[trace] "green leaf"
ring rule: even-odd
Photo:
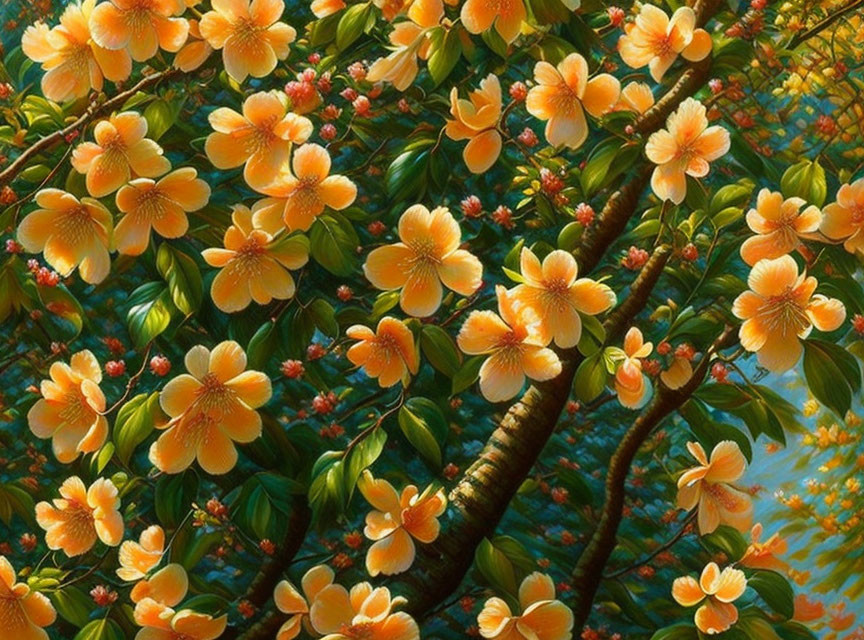
[[[199,267],[191,257],[166,243],[162,243],[157,253],[156,264],[160,275],[166,280],[173,303],[182,313],[189,315],[195,312],[199,307],[203,298],[203,283]]]
[[[657,631],[651,636],[651,640],[699,640],[699,634],[697,630],[694,626],[686,624],[678,624],[666,627]]]
[[[124,464],[128,464],[130,458],[136,447],[144,441],[154,429],[156,417],[159,411],[159,392],[155,391],[150,394],[142,393],[127,401],[120,409],[117,415],[113,429],[113,439],[118,457]]]
[[[804,160],[788,168],[784,173],[781,180],[781,190],[785,198],[799,197],[811,204],[821,207],[824,203],[827,196],[827,184],[825,171],[817,161]]]
[[[572,252],[579,246],[579,242],[583,234],[584,228],[579,222],[571,222],[562,228],[557,238],[557,247],[565,251]]]
[[[438,326],[426,323],[421,330],[420,343],[423,354],[433,367],[445,375],[451,378],[458,372],[462,362],[462,357],[453,339],[445,330]]]
[[[746,552],[749,545],[740,532],[733,528],[725,525],[720,525],[716,530],[711,533],[701,537],[701,541],[712,551],[719,551],[725,554],[730,562],[736,562],[740,560]]]
[[[755,185],[749,179],[745,179],[737,183],[726,185],[718,189],[714,194],[711,199],[709,207],[709,214],[714,217],[723,210],[731,207],[738,208],[742,208],[749,200]]]
[[[786,619],[790,619],[794,613],[794,593],[787,579],[775,571],[760,570],[755,572],[748,580],[748,586],[754,589],[771,609]]]
[[[279,347],[279,332],[277,331],[276,324],[271,321],[267,321],[259,327],[248,343],[246,351],[248,364],[248,369],[262,370]]]
[[[446,418],[441,410],[435,403],[428,399],[420,397],[415,397],[409,399],[400,409],[398,415],[398,422],[402,431],[410,443],[433,468],[438,469],[442,466],[442,451],[449,430]]]
[[[407,200],[422,193],[426,187],[426,172],[428,167],[430,156],[428,148],[434,144],[434,140],[420,140],[422,146],[414,147],[404,151],[394,159],[387,169],[385,176],[385,186],[387,194],[393,201],[398,202]]]
[[[400,290],[388,291],[380,293],[376,298],[371,311],[370,316],[371,320],[376,320],[395,307],[399,303],[400,297]]]
[[[495,590],[513,597],[517,594],[517,585],[515,572],[513,564],[506,554],[485,537],[475,550],[475,564],[480,573]]]
[[[601,187],[614,160],[622,146],[619,138],[609,138],[599,143],[591,152],[586,164],[581,173],[580,180],[585,197],[589,198]]]
[[[187,571],[192,569],[213,549],[222,543],[224,535],[221,531],[211,531],[204,533],[200,533],[194,537],[193,541],[185,549],[181,563]]]
[[[117,623],[106,618],[92,621],[85,626],[74,636],[74,640],[124,640],[124,635],[121,629]]]
[[[313,520],[320,529],[332,524],[343,512],[347,498],[345,488],[345,467],[343,459],[343,453],[339,451],[328,451],[321,455],[312,469],[312,481],[310,485],[308,496],[313,515]]]
[[[340,214],[333,212],[318,217],[310,230],[309,236],[311,255],[323,267],[334,275],[343,276],[351,275],[355,270],[357,261],[356,249],[359,244],[359,239],[351,223]]]
[[[373,464],[380,457],[387,440],[387,432],[381,427],[374,429],[349,452],[344,473],[346,495],[349,500],[362,472]]]
[[[804,342],[804,373],[808,385],[815,398],[842,418],[851,407],[853,392],[858,392],[861,387],[861,375],[858,363],[854,356],[843,348],[835,344],[815,339],[809,339]]]
[[[61,318],[69,323],[74,328],[71,337],[77,337],[83,328],[85,315],[83,308],[80,303],[62,283],[52,287],[37,284],[36,289],[41,303],[52,315]]]
[[[431,33],[430,55],[427,65],[430,74],[436,87],[450,74],[458,61],[462,51],[458,30],[454,28],[446,29],[442,27],[437,27]]]
[[[147,134],[148,138],[158,141],[164,133],[174,125],[178,117],[182,101],[175,105],[170,104],[163,99],[156,99],[148,104],[144,111],[143,116],[148,123]]]
[[[91,612],[95,609],[95,605],[92,599],[80,589],[72,585],[50,593],[49,597],[57,613],[65,620],[76,627],[84,627],[88,622]]]
[[[306,310],[311,316],[316,326],[321,332],[329,337],[334,338],[338,335],[339,329],[334,308],[330,303],[323,299],[317,298],[307,305]]]
[[[165,528],[173,529],[178,526],[192,508],[192,502],[196,499],[199,481],[195,472],[187,469],[184,473],[173,475],[164,475],[156,482],[154,506],[157,518]]]
[[[475,356],[466,360],[461,367],[452,378],[451,394],[455,395],[470,387],[478,379],[481,366],[486,359],[486,356]]]
[[[581,402],[588,403],[594,400],[602,393],[606,386],[607,378],[607,371],[605,362],[602,353],[598,351],[581,362],[576,372],[574,379],[574,393]]]
[[[372,2],[367,2],[349,6],[342,15],[336,29],[336,45],[339,50],[343,51],[355,41],[363,33],[366,28],[367,22],[372,14]]]
[[[167,329],[171,321],[172,315],[176,308],[172,302],[168,289],[162,283],[152,282],[139,287],[129,296],[130,308],[127,314],[127,323],[130,334],[135,345],[140,348],[155,338]]]

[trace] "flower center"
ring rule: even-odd
[[[658,35],[654,41],[653,49],[655,54],[660,57],[675,53],[673,49],[671,39],[668,34],[661,34],[663,35]]]
[[[855,224],[859,224],[864,223],[864,205],[858,205],[854,207],[853,206],[852,210],[851,221]]]
[[[165,201],[169,199],[159,190],[155,188],[140,192],[137,201],[137,208],[135,213],[146,218],[148,221],[157,220],[163,217],[165,213]]]
[[[783,294],[768,298],[759,313],[759,317],[769,331],[777,332],[785,336],[796,335],[808,327],[810,323],[804,309],[796,299],[793,289],[789,287]]]
[[[59,413],[61,420],[66,424],[70,426],[89,425],[93,423],[96,413],[87,403],[86,398],[77,389],[66,393],[63,399],[63,407]]]
[[[441,263],[434,240],[430,239],[418,239],[408,244],[413,254],[410,258],[408,268],[412,270],[419,269],[429,269]]]
[[[365,622],[351,625],[342,625],[340,629],[341,634],[355,640],[370,640],[374,635],[374,630],[372,622]]]
[[[233,391],[219,380],[214,373],[208,373],[201,381],[202,387],[197,391],[199,407],[205,412],[215,411],[221,413],[229,412],[234,401],[235,395]]]
[[[95,223],[85,207],[81,206],[66,211],[62,215],[58,217],[56,222],[58,235],[62,237],[68,245],[77,245],[90,238],[95,231]]]
[[[252,20],[248,18],[239,18],[234,24],[233,37],[236,41],[237,46],[248,51],[252,54],[260,49],[261,41],[261,33],[265,28],[258,25]]]
[[[20,603],[18,598],[11,591],[11,589],[4,589],[4,593],[0,595],[0,628],[12,633],[17,630],[27,629],[29,622]]]
[[[74,500],[67,500],[67,507],[62,511],[65,518],[65,532],[69,539],[78,540],[85,540],[93,536],[95,530],[92,510],[86,505]]]
[[[238,249],[235,256],[232,260],[232,269],[246,277],[260,274],[262,270],[262,258],[266,253],[265,247],[254,238],[249,238],[247,242]]]
[[[707,482],[703,482],[703,490],[717,503],[727,510],[731,510],[735,508],[737,503],[733,495],[727,491],[721,485]]]

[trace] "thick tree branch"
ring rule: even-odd
[[[145,77],[132,87],[103,102],[92,102],[81,116],[68,126],[43,137],[26,149],[5,169],[0,174],[0,186],[8,184],[22,171],[30,164],[37,155],[57,145],[66,142],[67,137],[81,131],[88,124],[97,117],[122,107],[124,103],[137,93],[152,87],[164,80],[184,73],[178,69],[170,68]]]
[[[864,8],[864,0],[849,0],[844,6],[829,15],[812,27],[795,35],[790,41],[787,46],[788,50],[793,50],[828,27],[836,21],[845,15],[859,9]]]
[[[295,502],[293,511],[288,523],[285,538],[277,549],[277,555],[263,565],[250,584],[244,598],[258,609],[262,608],[271,600],[276,585],[283,577],[284,571],[291,563],[305,540],[311,520],[311,512],[305,499],[298,498]],[[239,637],[245,640],[272,640],[282,623],[286,620],[287,616],[278,611],[269,611],[257,622],[245,630],[235,627],[229,627],[223,635],[221,640],[232,640]]]
[[[431,610],[457,588],[472,563],[476,546],[493,531],[519,487],[530,471],[556,426],[563,407],[570,395],[573,377],[583,358],[577,349],[571,349],[560,353],[563,367],[562,373],[553,380],[532,385],[520,400],[511,407],[491,436],[477,459],[450,494],[450,519],[445,532],[434,544],[420,547],[420,554],[409,572],[397,578],[394,591],[408,598],[407,610],[420,618]],[[644,309],[670,255],[669,246],[662,245],[657,248],[630,287],[630,293],[606,321],[607,342],[616,343],[637,314]]]
[[[701,359],[689,381],[680,388],[673,390],[659,382],[653,400],[626,432],[609,462],[605,486],[605,503],[597,526],[581,555],[572,575],[571,581],[574,597],[575,629],[581,629],[589,617],[593,601],[603,577],[604,568],[617,543],[617,532],[621,521],[626,493],[625,485],[632,462],[640,447],[657,426],[684,403],[702,383],[708,371],[712,355],[718,350],[728,346],[736,333],[734,328],[727,327]]]

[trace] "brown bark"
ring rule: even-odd
[[[561,354],[562,372],[556,379],[531,386],[518,402],[511,407],[489,439],[477,460],[465,473],[451,495],[450,519],[444,532],[434,544],[422,548],[413,568],[394,581],[394,590],[408,598],[408,611],[421,618],[456,589],[472,562],[477,545],[494,531],[521,483],[529,472],[552,433],[572,388],[572,381],[582,357],[574,349]],[[587,274],[596,267],[609,247],[620,235],[633,215],[648,181],[652,166],[644,160],[635,167],[633,177],[609,198],[592,230],[587,233],[575,254],[582,274]],[[700,88],[708,78],[710,63],[709,59],[687,70],[660,101],[637,121],[636,130],[645,136],[660,127],[681,102]],[[610,318],[616,331],[607,331],[609,340],[615,340],[644,306],[669,254],[664,248],[634,284],[630,305],[626,301]],[[721,4],[719,0],[699,0],[694,7],[698,25],[704,25]]]
[[[305,499],[298,498],[295,502],[294,509],[289,520],[285,538],[277,549],[277,555],[265,563],[252,580],[243,598],[259,609],[263,607],[271,600],[275,587],[283,577],[284,572],[293,560],[306,538],[311,519],[311,512]],[[237,627],[229,627],[223,635],[221,640],[232,640],[239,637],[245,640],[272,640],[281,625],[289,617],[276,610],[268,612],[257,622],[244,631]]]
[[[632,462],[640,447],[658,425],[683,404],[702,383],[709,368],[712,353],[728,345],[735,329],[727,328],[702,358],[689,381],[681,388],[673,390],[658,382],[654,398],[625,434],[609,462],[605,486],[605,501],[598,524],[580,557],[571,579],[573,598],[574,628],[581,629],[589,617],[593,601],[603,577],[604,568],[617,543],[617,533],[622,517],[622,512],[626,495],[625,484]]]
[[[420,554],[411,570],[395,580],[394,591],[408,598],[407,610],[419,618],[426,614],[456,589],[473,561],[475,547],[494,530],[519,487],[530,471],[556,426],[563,407],[570,395],[573,378],[582,358],[577,349],[561,352],[562,373],[553,380],[532,385],[519,401],[511,407],[489,439],[481,453],[449,496],[449,522],[445,531],[434,544],[420,547]],[[609,317],[604,325],[609,343],[618,341],[638,313],[644,308],[669,256],[669,248],[663,245],[657,248],[630,288],[630,294]]]

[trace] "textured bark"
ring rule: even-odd
[[[532,385],[520,400],[511,407],[487,442],[482,452],[450,494],[450,520],[445,531],[434,544],[421,546],[414,567],[390,584],[395,592],[408,597],[407,610],[419,618],[425,615],[456,589],[472,563],[476,546],[494,530],[522,482],[529,473],[555,428],[564,405],[570,395],[573,378],[582,358],[577,349],[561,352],[562,373],[553,380]],[[608,342],[617,342],[635,317],[645,306],[670,254],[669,247],[662,245],[656,249],[630,288],[630,293],[609,317],[604,325]]]
[[[597,526],[581,555],[571,578],[575,624],[574,628],[581,629],[589,617],[593,601],[602,579],[604,569],[617,543],[617,533],[621,520],[626,493],[625,485],[632,461],[643,443],[663,420],[679,408],[702,383],[710,365],[710,353],[706,353],[696,368],[692,377],[684,386],[676,390],[672,390],[659,383],[654,397],[648,406],[626,432],[609,462],[605,486],[605,503]],[[715,342],[711,350],[726,347],[734,331],[728,327]]]
[[[250,584],[243,599],[248,601],[257,608],[262,608],[271,600],[275,587],[283,577],[283,573],[291,563],[305,540],[311,520],[311,512],[305,499],[297,499],[286,529],[286,535],[273,558],[265,562]],[[229,627],[221,638],[225,640],[232,640],[239,637],[245,640],[272,639],[281,625],[289,617],[278,611],[269,611],[257,622],[244,631],[236,627]]]

